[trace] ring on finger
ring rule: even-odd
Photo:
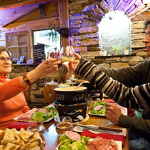
[[[49,70],[52,71],[52,68],[50,66]]]

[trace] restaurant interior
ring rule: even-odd
[[[125,0],[113,0],[99,1],[95,0],[89,1],[81,1],[75,0],[71,1],[65,0],[14,0],[7,1],[1,0],[0,7],[0,14],[1,18],[0,23],[0,45],[5,46],[12,52],[13,66],[13,70],[9,77],[13,78],[31,70],[36,67],[41,60],[41,58],[35,57],[36,49],[36,45],[44,45],[44,56],[45,58],[59,51],[62,46],[69,45],[73,46],[74,50],[82,56],[95,63],[106,67],[107,68],[121,68],[134,65],[146,59],[144,48],[142,41],[145,34],[143,30],[143,22],[149,18],[149,8],[150,6],[148,2],[141,0],[123,1]],[[52,78],[57,81],[58,75],[58,71],[54,74],[51,74],[39,80],[30,87],[26,93],[26,98],[28,102],[32,103],[33,107],[37,105],[41,106],[44,100],[45,101],[43,93],[43,88],[46,82],[50,82]],[[124,49],[128,49],[128,53],[124,54]],[[23,62],[19,64],[19,62],[23,57]],[[101,53],[105,50],[105,54]],[[115,49],[117,49],[117,55]]]
[[[12,52],[12,71],[10,74],[10,78],[14,78],[32,70],[40,63],[44,60],[54,56],[56,59],[59,52],[63,46],[72,46],[75,52],[96,64],[108,68],[122,68],[135,65],[144,60],[148,59],[144,48],[144,44],[142,41],[145,35],[145,31],[143,29],[144,22],[149,19],[150,13],[150,1],[146,0],[70,0],[0,0],[0,46],[5,46]],[[62,75],[59,71],[57,71],[39,79],[31,85],[28,88],[24,93],[28,104],[31,108],[41,108],[53,103],[56,99],[56,97],[54,89],[59,86],[72,85],[77,85],[83,82],[83,84],[88,90],[86,94],[88,100],[102,100],[105,93],[102,93],[84,79],[77,75],[74,75],[63,83],[58,83],[58,77]],[[52,140],[48,141],[48,139],[45,140],[48,144],[44,150],[53,150],[59,142],[56,142],[57,137],[53,130],[51,133],[55,139],[54,144]],[[65,108],[61,102],[62,107],[59,108],[63,114]],[[49,130],[54,128],[53,123],[49,129]],[[54,104],[58,105],[59,101]],[[87,114],[83,114],[84,118]],[[86,100],[85,103],[81,105],[86,105]],[[127,146],[124,150],[129,148]],[[48,124],[46,128],[48,129]]]

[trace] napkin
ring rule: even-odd
[[[85,129],[84,129],[81,134],[82,136],[84,136],[82,135],[87,136],[91,138],[96,138],[97,136],[110,140],[121,141],[123,146],[124,146],[124,136],[123,135],[119,135],[104,133],[99,133],[97,134]]]
[[[128,109],[128,116],[132,117],[133,116],[135,115],[135,109]]]
[[[28,127],[28,124],[30,123],[26,122],[12,122],[14,123],[10,123],[7,127],[8,128],[12,129],[10,128],[16,128],[17,130],[21,130],[19,129],[24,128],[26,131]]]

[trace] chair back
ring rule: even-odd
[[[50,104],[54,102],[55,100],[55,93],[54,89],[55,89],[57,85],[53,85],[47,84],[43,87],[42,91],[43,89],[44,100],[45,98],[46,103]]]

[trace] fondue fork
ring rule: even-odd
[[[97,126],[93,125],[88,125],[76,124],[76,125],[87,129],[96,130],[102,130],[109,131],[118,132],[122,132],[122,129],[118,129],[106,127]]]
[[[76,125],[73,130],[77,132],[81,132],[85,129],[90,131],[94,133],[103,133],[116,134],[116,132],[110,131],[108,131],[104,130],[106,131],[98,129],[93,129],[79,126]]]

